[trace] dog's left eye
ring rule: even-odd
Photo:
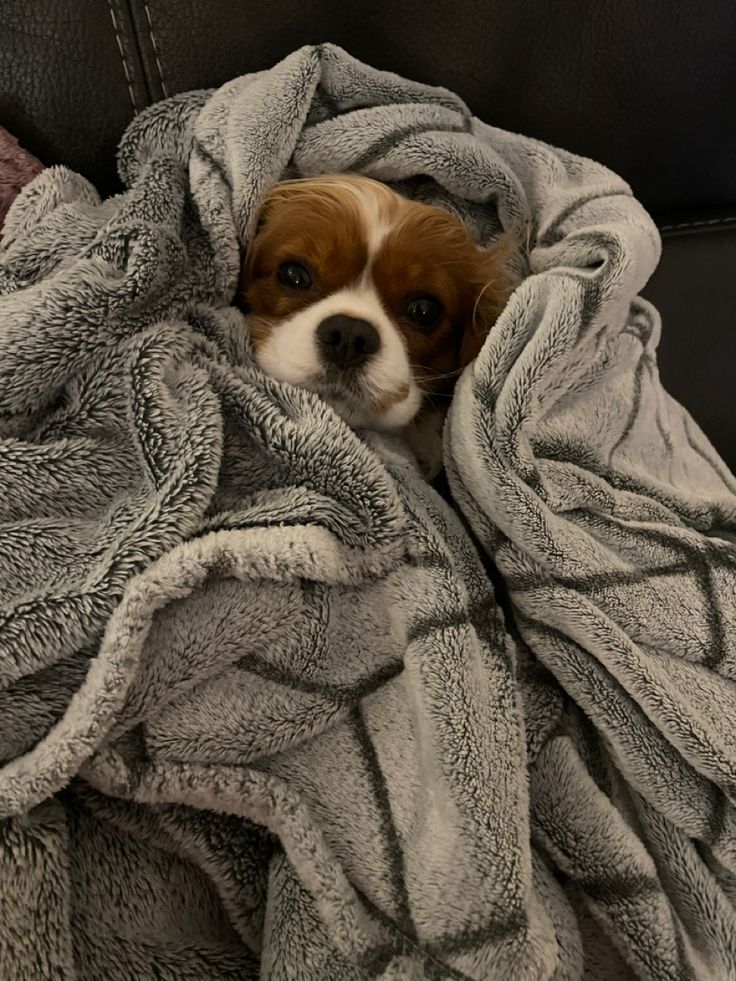
[[[279,267],[278,274],[278,279],[281,285],[291,289],[300,290],[304,290],[309,289],[312,285],[312,278],[309,272],[303,265],[293,262],[286,262]]]
[[[444,312],[443,306],[439,300],[432,296],[424,296],[413,299],[408,305],[407,310],[407,315],[412,322],[423,330],[428,331],[432,330],[437,327],[441,320]]]

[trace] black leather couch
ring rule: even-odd
[[[669,391],[688,407],[732,468],[736,470],[736,413],[733,407],[736,337],[736,5],[727,0],[560,0],[556,3],[527,0],[217,0],[0,0],[0,122],[46,163],[64,163],[90,177],[104,193],[118,188],[113,158],[117,139],[134,114],[150,103],[182,90],[213,86],[239,74],[267,67],[295,48],[309,42],[332,40],[375,66],[455,89],[484,120],[596,158],[622,174],[659,223],[665,243],[662,262],[646,291],[663,315],[660,372]]]

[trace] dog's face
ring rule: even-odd
[[[383,184],[364,177],[345,175],[283,182],[273,187],[262,207],[256,234],[246,257],[238,295],[248,313],[256,360],[264,371],[279,380],[305,387],[323,396],[352,426],[379,429],[402,428],[417,414],[425,398],[449,394],[461,369],[475,357],[510,292],[499,249],[479,250],[461,222],[443,210],[401,198]]]

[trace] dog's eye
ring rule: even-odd
[[[423,330],[428,331],[432,330],[437,327],[441,320],[444,312],[441,302],[434,297],[430,296],[423,296],[411,300],[407,308],[407,315],[412,322]]]
[[[293,262],[286,262],[279,267],[278,274],[278,279],[281,284],[289,289],[302,290],[309,289],[312,285],[312,279],[310,273],[303,265]]]

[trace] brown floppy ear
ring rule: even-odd
[[[249,312],[245,295],[248,282],[252,277],[259,254],[259,246],[263,241],[260,237],[273,216],[273,212],[281,204],[288,201],[295,188],[301,185],[302,181],[289,179],[276,182],[269,188],[258,205],[250,239],[241,262],[241,268],[235,302],[245,312]]]
[[[271,190],[266,196],[259,206],[249,243],[241,260],[240,272],[234,302],[244,313],[248,313],[249,309],[246,296],[247,286],[252,274],[258,248],[257,241],[259,234],[263,229],[266,223],[273,204],[273,194]]]
[[[506,304],[519,279],[513,273],[513,260],[516,244],[510,235],[506,234],[494,244],[479,253],[477,273],[475,279],[476,290],[472,315],[466,325],[460,347],[460,367],[464,367],[477,357],[489,333]]]

